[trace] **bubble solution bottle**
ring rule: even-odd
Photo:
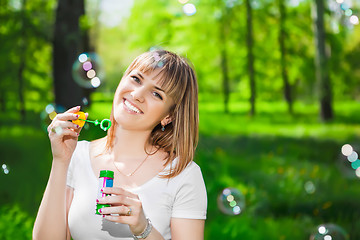
[[[97,199],[99,199],[103,197],[107,196],[110,194],[105,194],[101,192],[101,189],[105,187],[113,187],[114,172],[109,170],[102,170],[100,171],[99,180],[98,191],[97,195]],[[99,209],[106,207],[110,207],[110,205],[108,204],[98,204],[97,202],[96,207],[96,214],[100,215]]]

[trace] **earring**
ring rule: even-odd
[[[164,132],[165,130],[165,126],[162,126],[161,131]]]

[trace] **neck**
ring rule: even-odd
[[[148,152],[150,151],[149,146],[147,146],[148,141],[151,131],[139,131],[129,130],[121,128],[121,126],[117,126],[117,130],[116,128],[114,143],[112,151],[115,161],[122,159],[123,162],[127,160],[132,161],[137,158],[139,161],[144,158],[145,154],[145,145]]]

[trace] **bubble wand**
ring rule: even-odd
[[[80,117],[76,120],[71,121],[81,127],[86,123],[84,122],[92,123],[96,126],[100,124],[100,128],[104,131],[107,131],[111,126],[111,121],[108,119],[103,119],[102,121],[96,120],[98,119],[94,120],[95,121],[85,119],[86,117],[84,112],[78,112],[74,114],[80,115],[78,116]]]

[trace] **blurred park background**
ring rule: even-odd
[[[322,239],[327,240],[360,239],[360,172],[358,156],[360,135],[360,32],[359,19],[360,1],[348,0],[112,0],[0,0],[0,147],[0,239],[31,239],[32,226],[48,177],[52,159],[46,128],[50,121],[49,116],[54,110],[59,112],[71,106],[82,105],[91,120],[109,118],[113,93],[126,67],[140,53],[156,48],[165,48],[187,57],[194,64],[199,82],[200,140],[195,161],[201,166],[208,192],[208,218],[206,222],[205,240],[233,239],[270,240]],[[106,135],[98,126],[86,125],[79,139],[91,140]]]

